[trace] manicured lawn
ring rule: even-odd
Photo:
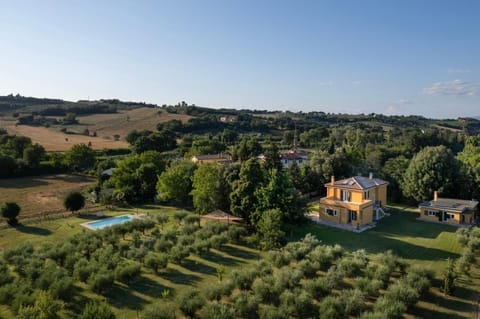
[[[457,259],[461,253],[461,248],[457,241],[456,234],[457,227],[425,222],[416,220],[419,214],[410,209],[404,211],[393,207],[390,211],[391,215],[379,221],[376,227],[362,233],[356,233],[335,228],[328,227],[312,223],[298,228],[292,240],[301,239],[307,233],[315,234],[323,243],[329,245],[338,244],[351,251],[364,248],[374,259],[376,254],[387,250],[391,250],[409,264],[413,264],[432,269],[436,275],[434,286],[426,297],[412,311],[412,317],[429,318],[471,318],[477,296],[477,288],[480,283],[480,272],[478,268],[473,271],[471,279],[464,276],[459,279],[455,297],[444,297],[440,290],[442,274],[447,262],[447,258]]]

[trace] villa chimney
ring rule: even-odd
[[[373,179],[373,174],[371,171],[369,174],[369,179]]]
[[[335,177],[333,176],[331,176],[331,185],[334,186],[335,181]]]
[[[436,191],[434,191],[434,201],[438,201],[438,192]]]

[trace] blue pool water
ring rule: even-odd
[[[133,220],[133,217],[128,215],[124,215],[124,216],[113,217],[88,223],[86,224],[92,228],[96,229],[100,229],[114,225],[119,224],[120,224]]]

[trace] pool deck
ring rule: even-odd
[[[116,224],[109,225],[99,228],[92,227],[90,224],[100,221],[105,220],[123,217],[128,216],[132,218],[133,219],[141,219],[146,216],[144,215],[146,214],[127,214],[123,215],[109,217],[106,217],[91,221],[80,224],[82,226],[88,229],[96,231],[97,230],[103,229],[108,227],[116,225]],[[126,222],[130,221],[129,219],[128,221],[124,221],[120,223],[116,223],[118,224],[122,224]]]

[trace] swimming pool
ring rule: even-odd
[[[113,217],[87,223],[81,224],[85,227],[96,230],[96,229],[100,229],[111,226],[131,221],[134,219],[131,215],[123,215],[121,216]]]

